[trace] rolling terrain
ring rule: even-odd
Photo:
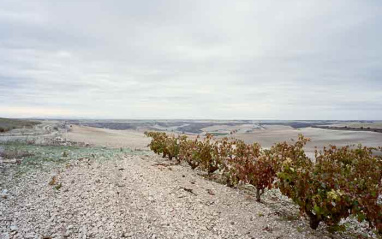
[[[231,189],[220,183],[205,179],[205,175],[199,170],[194,171],[184,165],[177,165],[150,152],[147,146],[150,141],[143,133],[147,130],[155,129],[171,133],[180,133],[187,125],[191,131],[186,133],[192,138],[196,137],[196,131],[201,131],[201,135],[208,133],[215,133],[216,137],[235,137],[248,143],[259,142],[265,147],[269,147],[276,142],[297,138],[299,132],[312,139],[306,150],[311,157],[314,152],[314,146],[356,144],[360,143],[370,146],[378,146],[382,140],[382,134],[371,132],[329,130],[310,127],[297,128],[284,124],[263,124],[247,121],[205,121],[157,122],[139,121],[118,123],[131,125],[126,129],[110,129],[103,127],[91,127],[86,123],[67,121],[50,120],[34,126],[26,131],[16,129],[0,134],[0,184],[1,190],[0,213],[0,235],[5,238],[198,238],[332,238],[376,237],[365,223],[361,224],[352,219],[343,222],[347,229],[346,232],[329,233],[323,224],[316,231],[309,228],[308,221],[299,214],[297,207],[277,190],[267,191],[263,198],[263,203],[256,203],[253,188],[245,186]]]

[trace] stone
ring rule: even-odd
[[[3,189],[1,193],[1,197],[5,199],[8,197],[8,190],[7,189]]]
[[[25,236],[26,239],[33,239],[37,237],[32,233],[27,233]]]
[[[15,225],[11,225],[10,228],[11,231],[14,232],[12,231],[17,231],[18,229],[19,228]]]
[[[0,233],[0,238],[3,239],[10,239],[10,237],[9,233],[2,233],[1,235]]]
[[[72,232],[69,230],[67,230],[64,235],[64,237],[69,237],[70,236]]]

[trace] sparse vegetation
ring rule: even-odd
[[[54,188],[54,189],[58,190],[62,187],[62,183],[57,184]]]
[[[6,132],[17,128],[31,128],[36,125],[41,123],[34,121],[24,120],[16,119],[0,118],[0,133]]]
[[[33,156],[33,154],[27,151],[24,151],[17,148],[16,148],[9,150],[10,149],[5,150],[2,152],[0,152],[0,157],[7,159],[21,159],[21,158]]]
[[[135,151],[128,149],[124,149],[122,153],[120,149],[116,149],[99,147],[88,147],[68,146],[46,145],[36,145],[23,142],[7,142],[5,143],[0,143],[0,147],[4,149],[0,156],[4,158],[15,159],[19,159],[18,171],[18,175],[21,175],[33,169],[47,170],[52,167],[64,167],[71,160],[76,160],[80,161],[85,160],[107,160],[127,154],[132,155],[138,155],[145,154],[147,151]]]

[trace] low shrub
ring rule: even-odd
[[[316,151],[314,163],[306,156],[302,148],[308,140],[301,136],[295,144],[282,143],[277,145],[270,150],[278,153],[283,162],[280,171],[277,175],[279,179],[277,186],[282,193],[292,199],[309,218],[311,228],[316,229],[320,222],[325,222],[330,228],[336,228],[341,219],[346,218],[351,215],[356,216],[359,221],[368,220],[371,227],[375,227],[380,233],[382,224],[382,203],[378,204],[378,199],[381,195],[382,165],[380,157],[373,155],[373,148],[362,147],[352,148],[349,146],[339,148],[332,146],[325,148],[321,152]]]
[[[337,184],[333,182],[342,183],[343,179],[339,172],[343,169],[339,167],[334,167],[329,163],[325,163],[325,161],[319,160],[314,164],[304,153],[303,147],[309,140],[300,135],[299,140],[293,144],[289,144],[285,142],[277,145],[271,149],[282,160],[282,164],[280,170],[277,174],[279,180],[277,186],[283,194],[292,199],[299,207],[301,212],[306,214],[309,219],[310,227],[316,229],[321,221],[331,226],[337,225],[341,218],[345,218],[350,215],[351,201],[341,189],[333,186]]]
[[[328,149],[326,149],[316,158],[321,162],[330,161],[329,166],[332,167],[341,168],[342,170],[337,170],[336,181],[331,187],[341,187],[341,189],[350,200],[352,203],[352,214],[356,216],[359,221],[367,220],[371,228],[376,228],[379,233],[382,233],[382,157],[374,155],[375,148],[362,147],[361,145],[355,148],[351,148],[348,146],[340,148],[332,146]]]
[[[236,157],[236,166],[239,179],[245,183],[251,184],[255,187],[256,191],[256,201],[260,202],[262,193],[263,194],[266,189],[272,189],[274,181],[276,177],[276,172],[273,166],[272,158],[261,149],[260,145],[256,143],[252,145],[247,145],[247,149],[245,154],[240,157]]]
[[[166,157],[168,153],[166,147],[166,139],[167,137],[166,133],[162,132],[145,132],[145,135],[152,138],[152,140],[149,145],[148,145],[153,152],[158,154],[158,155],[162,154],[163,157]]]
[[[182,160],[186,161],[192,169],[194,169],[198,167],[200,163],[200,160],[198,152],[198,146],[197,148],[198,143],[198,139],[192,140],[186,139],[188,138],[182,138],[180,142],[180,146],[179,159]]]
[[[211,174],[218,170],[221,167],[224,155],[222,154],[221,149],[218,142],[213,142],[213,137],[211,134],[207,134],[205,138],[203,140],[199,140],[196,145],[197,149],[197,157],[199,157],[200,161],[200,168],[205,171],[209,174]]]
[[[236,140],[232,142],[223,141],[223,142],[219,144],[223,146],[221,151],[224,156],[222,161],[223,163],[223,167],[222,174],[225,179],[228,186],[235,186],[240,182],[250,184],[254,186],[256,190],[256,200],[260,202],[261,196],[264,192],[266,188],[271,189],[276,176],[276,172],[273,166],[273,160],[267,151],[261,149],[260,145],[256,143],[252,145],[245,144],[245,142],[240,140]]]
[[[179,151],[180,147],[179,146],[178,138],[174,136],[167,136],[165,140],[165,153],[170,160],[175,157],[177,159],[178,159]]]

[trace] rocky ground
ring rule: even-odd
[[[201,172],[191,170],[187,165],[176,165],[144,149],[147,139],[134,135],[132,145],[116,145],[107,149],[105,143],[118,142],[121,133],[124,137],[131,136],[131,132],[92,131],[88,139],[96,138],[98,141],[88,143],[59,140],[66,137],[59,129],[58,133],[38,140],[48,145],[36,145],[37,141],[29,142],[0,143],[0,239],[17,238],[196,238],[365,238],[374,236],[366,227],[351,220],[344,222],[348,232],[330,234],[322,224],[317,231],[310,229],[306,220],[299,216],[297,207],[276,190],[269,191],[264,195],[262,204],[255,202],[252,191],[247,188],[235,189],[204,178]],[[82,134],[89,136],[89,129],[76,130],[73,138],[81,141]],[[114,137],[104,137],[105,134],[116,135],[112,141],[108,141]]]
[[[79,157],[69,159],[64,163],[34,168],[20,174],[17,165],[7,166],[1,177],[0,226],[0,238],[150,238],[327,238],[332,237],[341,238],[346,236],[328,234],[324,229],[313,231],[307,225],[306,221],[296,216],[297,210],[291,203],[270,192],[265,198],[264,203],[256,203],[252,195],[242,190],[229,188],[221,184],[207,180],[189,168],[181,165],[171,165],[171,163],[149,153],[134,155],[131,153],[117,154],[113,158]]]

